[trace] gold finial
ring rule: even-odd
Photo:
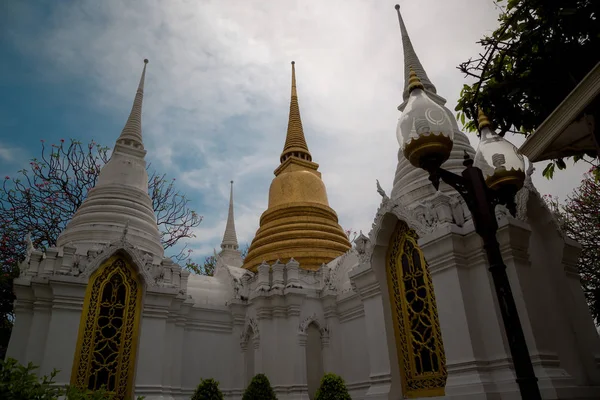
[[[292,60],[292,79],[291,96],[288,126],[284,149],[281,155],[280,160],[282,163],[291,156],[295,155],[295,156],[308,161],[313,161],[307,146],[304,134],[300,114],[296,85],[295,62]]]
[[[409,93],[416,89],[424,89],[424,87],[422,83],[412,68],[410,68],[409,79],[409,85],[408,89]]]
[[[292,81],[291,96],[293,97],[297,97],[296,81],[295,70],[295,61],[291,61],[292,69]]]
[[[478,110],[478,124],[479,130],[484,129],[482,128],[487,127],[491,126],[491,123],[488,118],[484,113],[482,109],[480,107]]]

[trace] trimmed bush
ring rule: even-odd
[[[60,398],[67,400],[109,400],[113,399],[114,395],[103,389],[92,391],[74,386],[59,387],[54,385],[54,379],[59,371],[55,369],[49,376],[44,376],[40,378],[34,372],[38,367],[30,363],[26,366],[20,365],[15,359],[9,358],[6,360],[0,360],[0,399],[21,400],[56,400]],[[144,397],[138,397],[138,400],[142,400]]]
[[[223,400],[223,395],[219,388],[219,382],[211,378],[206,379],[202,379],[195,392],[191,400]]]
[[[315,400],[351,400],[351,398],[346,387],[344,380],[339,376],[332,373],[328,373],[323,376],[320,385],[316,393]]]
[[[263,374],[256,374],[253,378],[249,385],[244,392],[242,400],[278,400],[273,390],[267,377]]]

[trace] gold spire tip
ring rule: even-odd
[[[395,6],[395,9],[399,11],[400,7],[399,3],[398,5],[397,3]]]
[[[424,87],[422,83],[415,72],[411,66],[409,74],[409,88],[408,86],[409,93],[416,89],[424,89]]]
[[[144,59],[144,63],[146,64],[150,61],[148,59]]]
[[[491,126],[491,123],[488,118],[484,113],[482,109],[480,107],[478,110],[478,124],[479,130],[484,129],[482,128],[487,127]]]

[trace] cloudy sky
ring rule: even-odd
[[[189,244],[198,260],[219,245],[225,225],[229,180],[235,180],[237,232],[241,243],[250,242],[258,226],[260,214],[266,209],[268,189],[285,139],[290,88],[290,61],[295,59],[302,119],[309,148],[323,175],[331,206],[337,211],[343,228],[368,231],[380,200],[375,188],[375,178],[390,193],[396,162],[397,145],[395,131],[403,83],[402,47],[393,1],[345,0],[234,0],[36,1],[2,0],[0,8],[0,175],[10,175],[28,165],[28,159],[39,155],[41,138],[49,142],[72,138],[111,146],[119,135],[131,106],[145,57],[149,59],[143,114],[144,141],[152,167],[177,179],[177,184],[205,219]],[[431,80],[452,110],[465,79],[455,67],[479,51],[476,40],[496,27],[497,12],[491,0],[403,0],[400,6],[415,48]],[[580,181],[585,164],[557,173],[553,182],[541,178],[543,164],[537,166],[534,181],[541,192],[565,197]],[[509,138],[518,145],[523,138]]]

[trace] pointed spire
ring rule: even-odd
[[[404,67],[405,85],[403,93],[403,99],[406,101],[409,95],[409,86],[410,70],[413,69],[417,76],[421,81],[425,89],[430,92],[436,94],[436,88],[429,79],[414,49],[400,12],[400,6],[396,3],[395,8],[397,12],[400,28],[402,40],[404,57]]]
[[[478,110],[478,126],[479,130],[481,130],[486,127],[490,127],[491,125],[491,123],[488,118],[484,113],[482,109],[480,107]]]
[[[306,140],[304,134],[300,115],[297,92],[296,86],[295,67],[295,62],[292,60],[292,82],[290,108],[288,126],[285,144],[280,159],[282,163],[291,156],[295,156],[308,161],[312,161],[312,158],[307,146]]]
[[[146,152],[143,147],[141,127],[141,117],[145,75],[148,60],[144,60],[144,67],[130,115],[116,143],[110,159],[101,169],[93,189],[88,192],[88,196],[78,209],[57,240],[57,247],[70,245],[76,248],[77,254],[83,254],[92,249],[119,240],[125,240],[142,252],[148,253],[160,261],[164,256],[164,249],[161,243],[157,221],[148,192],[148,178],[145,159]]]
[[[221,247],[223,250],[228,249],[237,250],[239,246],[238,245],[237,237],[235,227],[234,216],[233,193],[233,181],[231,181],[230,195],[228,216],[225,230]]]
[[[132,147],[139,150],[144,150],[142,138],[142,126],[141,119],[143,96],[145,76],[148,59],[144,59],[144,66],[134,101],[130,114],[120,136],[117,141],[121,148],[121,150],[124,145],[127,149]]]

